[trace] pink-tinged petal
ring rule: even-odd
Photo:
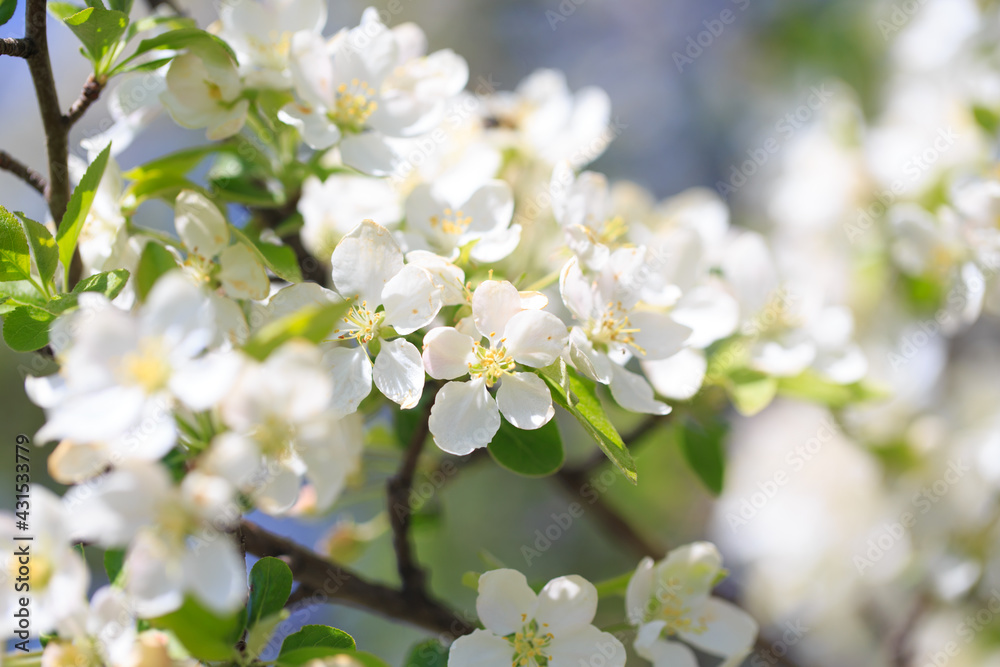
[[[438,392],[431,413],[429,424],[430,431],[438,447],[446,452],[458,455],[466,455],[478,448],[485,447],[493,438],[500,426],[500,414],[496,402],[486,389],[485,380],[475,379],[468,382],[449,382]]]
[[[403,255],[391,232],[374,222],[366,219],[340,240],[331,257],[332,277],[335,287],[342,296],[359,304],[366,301],[368,310],[374,311],[381,302],[382,293],[386,285],[403,267]]]
[[[392,278],[387,282],[382,292],[381,300],[384,306],[384,324],[393,327],[400,335],[406,335],[429,324],[437,314],[442,305],[440,291],[435,286],[428,271],[414,265],[406,265]]]
[[[511,667],[512,645],[505,639],[485,630],[476,630],[472,634],[460,637],[453,643],[449,651],[448,663],[449,667]]]
[[[562,354],[568,340],[569,332],[565,324],[556,316],[548,312],[536,310],[524,310],[511,317],[503,331],[504,347],[517,362],[531,367],[542,368],[551,364]]]
[[[616,364],[611,363],[612,377],[610,384],[610,389],[613,397],[620,406],[630,411],[649,414],[662,415],[668,414],[671,410],[670,406],[654,399],[654,392],[646,379]]]
[[[472,338],[452,327],[436,327],[428,332],[424,338],[423,364],[428,374],[435,379],[453,379],[467,374],[469,365],[475,361],[474,348],[474,342]]]
[[[550,632],[557,636],[574,633],[591,625],[597,610],[598,592],[592,583],[577,575],[560,576],[548,582],[538,595],[538,606],[535,616],[541,632]]]
[[[487,280],[482,282],[476,289],[472,299],[473,319],[479,332],[490,340],[491,344],[495,346],[503,335],[508,322],[514,315],[521,311],[521,303],[520,296],[517,290],[511,283],[504,281]]]
[[[420,353],[414,345],[401,337],[390,341],[383,341],[374,365],[374,383],[387,398],[397,403],[404,409],[414,408],[420,399],[424,384],[424,367]]]
[[[754,619],[743,610],[724,600],[713,597],[708,599],[698,614],[698,620],[704,620],[706,627],[703,631],[691,632],[679,631],[680,637],[697,648],[712,655],[728,658],[744,656],[750,651],[756,640],[758,627]]]
[[[497,392],[496,401],[504,417],[515,427],[525,430],[533,430],[543,427],[555,414],[549,389],[543,380],[531,373],[514,373],[504,377]]]
[[[521,572],[511,569],[499,569],[486,572],[480,576],[478,583],[477,613],[484,626],[490,631],[502,637],[519,630],[534,617],[538,606],[538,598],[528,584],[525,576]]]
[[[586,625],[568,634],[556,634],[546,650],[551,659],[549,663],[555,667],[562,665],[583,666],[600,664],[609,667],[625,667],[626,651],[621,642],[610,633],[603,632],[591,625]]]

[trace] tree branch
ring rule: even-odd
[[[411,436],[402,464],[396,475],[389,479],[387,485],[388,512],[393,534],[393,543],[397,559],[397,566],[404,593],[420,593],[424,591],[425,581],[425,572],[418,566],[409,534],[412,514],[409,498],[417,463],[429,433],[429,421],[432,402],[428,402],[419,422]]]
[[[362,608],[453,638],[472,632],[474,626],[461,618],[453,611],[424,593],[408,593],[365,580],[356,573],[323,558],[311,550],[244,520],[240,525],[247,551],[258,556],[284,557],[300,586],[294,597],[301,602],[311,601],[319,603],[333,600]]]
[[[99,81],[91,73],[84,85],[80,96],[71,106],[64,118],[64,122],[67,126],[71,126],[81,118],[87,110],[99,97],[104,87],[103,83]]]
[[[18,177],[44,196],[47,188],[47,182],[43,176],[33,169],[22,163],[5,151],[0,150],[0,170],[8,171]]]
[[[0,40],[0,55],[5,55],[22,58],[27,58],[33,55],[36,50],[33,41],[29,38],[5,38]]]

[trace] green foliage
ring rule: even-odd
[[[635,484],[637,480],[637,474],[634,462],[618,432],[608,417],[596,393],[596,387],[594,383],[578,374],[561,359],[552,365],[538,371],[539,376],[549,385],[555,402],[572,414],[595,440],[607,456],[622,472],[628,480]]]
[[[726,378],[725,387],[728,394],[738,412],[745,416],[752,416],[760,412],[770,404],[776,395],[778,387],[778,380],[762,372],[747,368],[739,368],[730,371]]]
[[[834,409],[839,409],[849,405],[882,399],[886,397],[888,393],[864,381],[848,384],[838,384],[824,378],[813,371],[807,370],[797,376],[789,378],[781,378],[778,382],[778,393],[784,396],[821,404]]]
[[[178,610],[150,621],[151,627],[172,631],[188,652],[194,657],[204,661],[221,661],[235,659],[235,645],[243,631],[243,612],[221,617],[206,609],[189,596]]]
[[[269,323],[252,335],[243,348],[248,355],[261,361],[265,359],[282,344],[294,338],[302,338],[314,343],[319,343],[327,338],[349,308],[346,302],[310,306]]]
[[[355,641],[349,634],[338,629],[321,625],[305,625],[297,632],[292,634],[285,638],[275,664],[284,667],[296,667],[307,663],[315,659],[334,656],[341,654],[348,654],[353,656],[357,654]],[[371,663],[361,661],[366,665]]]
[[[248,236],[246,232],[230,225],[231,233],[250,248],[261,262],[277,276],[288,282],[302,282],[303,278],[294,250],[287,246],[273,244]]]
[[[0,282],[31,279],[31,260],[27,238],[18,220],[6,209],[0,206]]]
[[[108,161],[111,147],[110,142],[92,162],[72,194],[65,213],[59,225],[56,237],[60,260],[63,262],[65,279],[64,284],[68,286],[68,275],[71,262],[81,230],[89,212]]]
[[[725,472],[725,458],[724,443],[728,430],[728,425],[720,419],[714,419],[705,423],[698,422],[691,418],[687,418],[678,426],[678,441],[685,459],[691,468],[708,489],[715,495],[719,495],[723,488]]]
[[[48,330],[56,316],[46,311],[32,306],[23,305],[17,307],[5,314],[3,326],[3,338],[10,348],[16,351],[26,352],[40,349],[48,343]]]
[[[58,248],[54,239],[48,229],[43,225],[25,216],[19,212],[15,212],[24,225],[27,236],[43,286],[50,286],[58,266],[59,257]]]
[[[9,21],[15,12],[17,4],[17,0],[0,0],[0,27]]]
[[[110,549],[105,551],[103,560],[108,579],[111,584],[119,586],[122,584],[122,577],[125,558],[125,551],[122,549]]]
[[[95,74],[103,75],[121,47],[120,40],[125,33],[129,22],[127,14],[120,11],[106,9],[92,6],[69,15],[65,15],[68,3],[50,3],[50,9],[77,37],[84,46],[84,54],[95,64]]]
[[[557,424],[554,419],[538,430],[523,430],[514,427],[503,419],[499,430],[487,448],[495,461],[508,470],[527,477],[541,477],[553,474],[561,467],[565,459],[562,442]]]
[[[140,301],[144,301],[155,283],[160,277],[171,270],[179,267],[173,255],[162,245],[156,242],[150,242],[145,245],[140,256],[135,278],[136,282],[135,289]]]
[[[435,639],[430,639],[417,644],[411,649],[404,662],[402,667],[446,667],[448,660],[448,648],[441,644],[441,642]]]
[[[293,576],[287,564],[279,559],[271,557],[264,557],[255,563],[250,574],[250,595],[247,610],[247,626],[251,628],[264,618],[280,612],[292,591]]]
[[[83,279],[73,288],[72,293],[77,294],[84,292],[96,292],[104,294],[109,299],[113,299],[119,294],[126,284],[129,277],[129,272],[123,268],[111,271],[99,273]]]

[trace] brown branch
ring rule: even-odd
[[[73,103],[67,113],[63,118],[66,125],[71,126],[80,119],[87,110],[99,97],[104,87],[104,83],[98,80],[91,73],[84,85],[79,98]]]
[[[182,17],[187,15],[185,11],[173,0],[147,0],[151,10],[155,10],[161,5],[169,7],[175,14]]]
[[[43,176],[33,169],[22,163],[5,151],[0,150],[0,170],[7,171],[18,177],[44,196],[47,186],[47,182]]]
[[[5,55],[14,57],[27,58],[33,55],[36,51],[34,43],[30,38],[5,38],[0,40],[0,55]]]
[[[429,401],[411,437],[398,473],[387,481],[387,490],[388,512],[393,534],[393,544],[396,554],[398,570],[404,592],[424,592],[425,574],[417,563],[409,533],[412,514],[409,498],[417,463],[429,433],[429,424],[431,401]]]
[[[423,592],[408,593],[366,580],[354,572],[321,557],[311,550],[283,537],[277,536],[254,524],[243,520],[240,525],[247,551],[261,557],[283,557],[301,586],[295,596],[297,601],[317,603],[335,601],[362,608],[452,638],[473,632],[473,625],[460,617],[453,611]]]

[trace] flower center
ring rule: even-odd
[[[72,643],[57,640],[49,643],[45,648],[42,663],[48,667],[85,667],[102,664],[92,646],[88,645],[81,646],[76,644],[89,644],[89,641],[80,641]]]
[[[625,235],[628,230],[628,226],[623,217],[619,215],[606,219],[597,226],[592,228],[584,225],[580,226],[584,233],[592,243],[609,246],[613,244],[620,238]]]
[[[350,84],[342,83],[336,88],[334,107],[329,113],[330,119],[340,127],[343,131],[353,133],[360,133],[364,128],[365,123],[378,106],[377,102],[373,98],[376,92],[368,83],[355,78],[351,80]]]
[[[367,343],[380,335],[381,325],[384,318],[384,312],[374,312],[367,307],[367,302],[363,301],[360,305],[354,304],[342,321],[349,326],[345,329],[337,329],[333,332],[335,337],[341,340],[352,338],[356,339],[360,343]]]
[[[665,634],[672,635],[680,631],[688,633],[700,634],[707,631],[707,616],[693,616],[691,608],[677,592],[683,590],[680,580],[672,578],[660,586],[650,599],[649,606],[647,610],[647,620],[666,620]]]
[[[503,346],[505,339],[501,339],[497,348],[486,348],[477,342],[474,346],[476,361],[468,364],[470,377],[475,378],[485,378],[487,386],[492,386],[506,374],[513,373],[516,363]]]
[[[267,415],[252,432],[252,436],[263,454],[267,457],[279,460],[283,460],[292,454],[292,444],[295,434],[295,428],[285,420],[273,415]]]
[[[642,354],[646,351],[635,343],[633,334],[639,332],[639,328],[631,326],[628,314],[621,306],[620,301],[617,305],[609,302],[600,319],[591,321],[588,326],[589,337],[599,347],[606,347],[612,343],[616,343],[630,346]]]
[[[539,633],[537,621],[533,620],[531,622],[523,626],[521,630],[507,637],[514,650],[514,654],[512,658],[512,667],[525,667],[534,666],[543,667],[549,664],[550,657],[545,651],[553,639],[553,635],[549,633]]]
[[[164,388],[167,384],[170,377],[170,366],[167,360],[163,344],[159,339],[144,338],[140,340],[139,344],[136,349],[125,354],[121,361],[121,372],[125,384],[139,385],[148,395],[154,393]]]
[[[464,214],[462,210],[453,211],[451,208],[445,208],[443,217],[435,216],[430,216],[430,222],[433,227],[440,228],[445,234],[454,235],[461,235],[467,230],[472,221],[472,217]]]

